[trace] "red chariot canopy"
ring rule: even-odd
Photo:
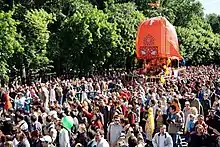
[[[142,59],[149,60],[159,58],[170,58],[175,57],[182,61],[183,57],[179,54],[179,47],[177,35],[175,28],[166,18],[162,17],[155,17],[150,19],[143,21],[140,25],[138,29],[136,41],[136,51],[137,57],[138,59]]]

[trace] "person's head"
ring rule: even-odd
[[[26,137],[25,133],[21,131],[16,134],[16,138],[19,142],[24,140]]]
[[[152,106],[156,105],[156,101],[153,99],[150,101]]]
[[[160,133],[163,134],[166,132],[166,125],[161,125],[160,128]]]
[[[38,140],[39,138],[40,133],[39,132],[38,130],[33,130],[35,131],[31,132],[31,136],[33,140]]]
[[[14,147],[14,146],[12,141],[8,141],[4,143],[4,147]]]
[[[87,131],[86,124],[82,123],[79,124],[78,132],[82,134],[82,133],[86,133]]]
[[[172,102],[174,103],[172,104],[176,104],[179,105],[179,100],[176,98],[174,98]]]
[[[214,117],[215,115],[215,110],[209,110],[209,113],[211,117]]]
[[[189,115],[190,119],[190,120],[194,121],[195,120],[195,116],[192,114]]]
[[[94,107],[94,111],[93,109],[94,113],[96,113],[100,112],[100,111],[99,107]]]
[[[206,92],[204,95],[204,100],[206,100],[210,97],[209,96]]]
[[[190,106],[190,102],[188,101],[185,102],[185,107],[189,108]]]
[[[115,115],[113,119],[114,119],[114,121],[116,124],[120,124],[120,119],[119,115]]]
[[[171,105],[170,107],[170,111],[172,114],[176,112],[176,106],[175,105]]]
[[[163,114],[162,110],[161,109],[157,109],[157,115],[160,116]]]
[[[13,141],[14,137],[15,136],[10,135],[6,135],[5,137],[6,141]]]
[[[195,115],[196,117],[198,115],[198,111],[196,107],[191,107],[191,114]]]
[[[131,136],[130,140],[128,142],[130,147],[131,146],[136,146],[138,142],[137,143],[137,138],[135,136]]]
[[[218,101],[216,104],[216,109],[219,109],[220,105]]]
[[[52,121],[52,117],[51,116],[47,116],[46,118],[46,122],[49,123],[53,122]]]
[[[22,98],[23,96],[23,94],[22,93],[18,93],[18,98]]]
[[[62,128],[62,124],[59,120],[56,125],[56,128],[59,132]]]
[[[48,146],[52,143],[52,139],[49,135],[45,135],[47,136],[42,136],[44,137],[40,138],[41,144],[42,142],[42,147],[50,147]]]
[[[133,106],[132,105],[128,105],[128,109],[127,107],[128,111],[132,111]]]
[[[129,119],[128,118],[124,118],[121,120],[121,124],[124,126],[125,126],[129,124]]]
[[[80,143],[78,143],[74,146],[77,147],[82,147],[84,146]]]
[[[158,107],[162,107],[162,102],[160,101],[158,101]]]
[[[100,141],[102,137],[103,139],[104,136],[104,131],[103,131],[99,129],[98,129],[96,133],[95,139],[96,141]]]
[[[167,107],[170,107],[171,106],[171,102],[169,100],[167,103]]]
[[[13,114],[14,113],[14,109],[12,108],[11,107],[8,111],[9,114]]]
[[[199,115],[198,117],[198,121],[199,123],[203,123],[204,121],[204,116],[203,115]]]
[[[152,117],[153,113],[153,108],[150,107],[148,110],[148,115],[151,115]]]
[[[104,100],[100,100],[99,103],[100,106],[105,106],[105,104]]]
[[[203,134],[204,132],[204,127],[203,126],[199,124],[199,125],[196,126],[196,134]]]
[[[37,117],[34,115],[32,115],[31,118],[32,123],[37,121]]]
[[[190,97],[191,100],[195,100],[196,98],[196,94],[192,93]]]
[[[18,122],[19,121],[24,120],[24,116],[21,114],[17,115]]]

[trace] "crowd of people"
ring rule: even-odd
[[[183,139],[186,146],[193,147],[219,147],[220,123],[220,68],[216,66],[212,65],[210,66],[204,66],[188,67],[176,76],[171,76],[163,83],[158,80],[150,80],[142,76],[129,79],[122,78],[122,72],[110,72],[103,75],[92,75],[87,77],[68,79],[56,78],[46,82],[34,82],[30,85],[22,85],[14,84],[1,88],[1,100],[0,147],[100,147],[179,147],[184,146]],[[71,119],[70,127],[63,123],[67,117]]]

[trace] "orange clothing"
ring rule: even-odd
[[[181,110],[180,106],[176,103],[174,103],[172,104],[176,106],[176,112],[180,112]]]
[[[12,105],[8,94],[5,94],[4,98],[5,96],[5,102],[4,109],[7,110],[13,107],[12,106]]]

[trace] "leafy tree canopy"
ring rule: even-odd
[[[73,71],[79,71],[86,73],[95,69],[99,69],[103,68],[108,69],[112,67],[123,67],[128,64],[132,63],[135,53],[135,43],[137,28],[141,21],[148,18],[158,16],[164,16],[176,27],[180,45],[181,53],[190,64],[204,64],[215,63],[220,64],[220,33],[220,16],[216,14],[211,14],[204,17],[203,8],[202,4],[196,0],[160,0],[160,8],[153,8],[147,4],[157,2],[157,0],[66,0],[13,0],[5,1],[0,1],[0,27],[1,31],[0,50],[0,78],[7,78],[10,72],[10,76],[21,75],[25,74],[29,76],[34,73],[45,73],[51,69],[58,74]]]

